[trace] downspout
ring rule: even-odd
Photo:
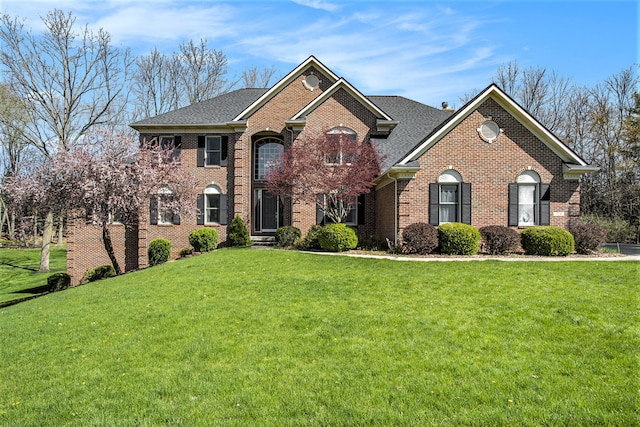
[[[398,241],[398,203],[397,182],[397,178],[391,176],[391,173],[387,173],[387,177],[394,181],[394,248],[397,247]]]

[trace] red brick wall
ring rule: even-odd
[[[493,100],[489,99],[432,147],[419,160],[421,169],[401,193],[399,210],[400,230],[410,224],[418,221],[429,222],[428,209],[429,183],[435,183],[441,173],[450,168],[454,169],[461,175],[464,182],[470,182],[472,186],[472,225],[479,227],[490,225],[508,225],[508,184],[516,182],[518,175],[529,168],[539,174],[542,182],[551,184],[551,225],[566,227],[579,216],[579,182],[563,179],[561,159]],[[477,131],[481,124],[490,117],[505,131],[491,144],[481,139]]]

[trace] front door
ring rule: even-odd
[[[280,221],[280,204],[279,197],[273,195],[264,189],[256,189],[254,193],[254,232],[259,233],[269,233],[277,231]]]

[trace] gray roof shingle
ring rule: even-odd
[[[131,127],[155,125],[201,125],[222,124],[233,120],[237,115],[263,95],[269,89],[239,89],[207,100],[133,123]]]

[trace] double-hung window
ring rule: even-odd
[[[205,188],[204,193],[197,195],[197,206],[199,213],[198,212],[197,223],[199,225],[222,225],[227,224],[227,196],[221,192],[219,187],[213,184],[211,184]]]
[[[514,226],[525,227],[539,225],[549,225],[550,221],[550,198],[549,185],[541,183],[540,175],[533,171],[527,170],[519,175],[516,183],[509,184],[509,225]]]
[[[346,127],[340,126],[329,130],[326,135],[327,140],[327,144],[325,156],[325,163],[329,165],[337,165],[350,164],[354,163],[356,159],[357,141],[357,133]]]
[[[471,184],[463,182],[461,175],[457,171],[451,170],[447,170],[439,176],[437,183],[429,184],[429,223],[436,226],[445,223],[459,222],[471,224]]]
[[[174,213],[171,208],[171,203],[174,197],[173,192],[168,186],[161,187],[156,196],[151,197],[150,202],[150,223],[153,225],[166,225],[173,224],[177,225],[180,224],[180,216]]]
[[[228,144],[228,136],[224,135],[212,135],[206,136],[202,135],[198,137],[197,164],[198,167],[213,166],[227,166]]]

